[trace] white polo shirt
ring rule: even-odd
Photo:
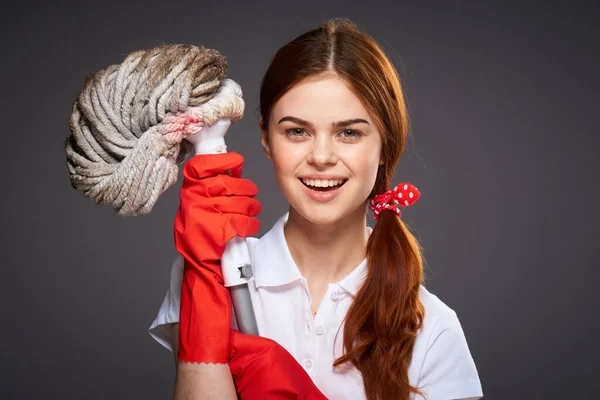
[[[343,319],[366,274],[366,258],[342,281],[330,284],[315,317],[312,316],[309,293],[307,283],[293,260],[285,239],[283,228],[288,216],[286,212],[262,238],[247,238],[255,279],[248,284],[259,330],[260,336],[271,338],[286,348],[305,369],[323,394],[329,399],[366,399],[361,373],[353,366],[340,369],[332,367],[334,360],[342,355],[343,329]],[[420,387],[429,400],[469,399],[480,399],[483,394],[477,370],[469,350],[466,339],[456,313],[422,285],[419,294],[425,309],[423,325],[416,338],[408,374],[410,385]],[[180,292],[183,273],[183,259],[180,255],[171,267],[170,286],[156,317],[149,329],[151,336],[173,353],[171,324],[179,321]],[[414,396],[410,399],[423,400],[423,396]],[[231,326],[238,327],[234,319]]]

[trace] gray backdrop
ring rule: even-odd
[[[246,116],[229,130],[230,149],[246,155],[245,176],[257,182],[264,210],[261,217],[263,234],[288,207],[275,182],[270,162],[262,155],[256,114],[259,85],[271,56],[283,44],[330,17],[345,16],[360,24],[383,45],[403,77],[412,123],[412,137],[393,182],[410,181],[421,189],[422,199],[403,213],[423,245],[429,264],[427,287],[458,313],[481,378],[486,399],[598,399],[600,387],[592,372],[597,371],[596,317],[598,215],[595,208],[598,191],[599,22],[597,5],[592,2],[563,5],[516,6],[483,4],[442,5],[409,3],[304,1],[300,2],[172,2],[148,0],[126,4],[66,4],[52,6],[33,1],[2,5],[2,112],[3,130],[2,183],[3,269],[1,398],[164,399],[172,397],[174,369],[172,356],[146,333],[167,290],[170,266],[174,256],[172,225],[178,202],[178,184],[165,193],[150,216],[121,219],[107,206],[99,207],[71,188],[62,143],[68,132],[68,120],[74,98],[82,87],[85,75],[123,60],[127,53],[162,43],[191,43],[217,49],[229,58],[229,76],[241,84],[247,103]]]

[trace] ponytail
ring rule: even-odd
[[[334,367],[350,361],[362,374],[367,400],[408,399],[411,392],[422,394],[418,389],[410,386],[408,378],[408,370],[412,357],[412,352],[418,330],[421,328],[424,316],[424,307],[419,298],[419,288],[424,279],[421,248],[418,242],[395,212],[382,212],[374,227],[367,244],[367,275],[346,316],[343,341],[345,353],[333,363]]]

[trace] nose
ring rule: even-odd
[[[335,146],[330,135],[316,135],[311,147],[310,152],[307,158],[307,163],[317,166],[323,166],[332,165],[337,162],[337,156],[335,150]]]

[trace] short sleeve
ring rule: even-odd
[[[477,369],[471,354],[461,325],[455,311],[451,310],[443,314],[435,323],[428,345],[423,365],[419,377],[418,388],[422,390],[427,400],[474,399],[479,399],[483,397],[482,389]],[[417,399],[423,399],[419,395]]]
[[[170,273],[170,280],[169,287],[157,314],[155,319],[149,328],[150,335],[159,343],[172,352],[173,352],[172,339],[172,325],[179,322],[180,301],[182,280],[183,276],[184,260],[182,256],[178,255],[172,265]]]

